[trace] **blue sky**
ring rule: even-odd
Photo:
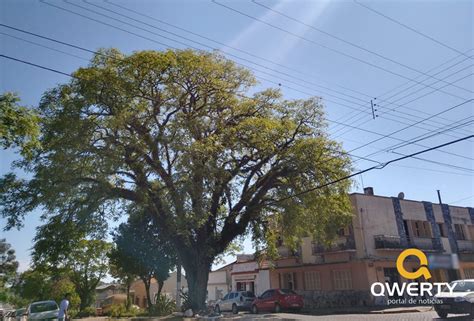
[[[257,0],[262,4],[285,15],[278,14],[249,0],[219,2],[242,13],[236,12],[207,0],[149,1],[72,1],[46,0],[50,4],[70,11],[65,11],[39,1],[27,0],[3,0],[0,5],[0,18],[2,23],[94,50],[103,47],[115,47],[128,53],[138,50],[193,47],[208,50],[219,49],[232,59],[252,69],[260,82],[259,88],[280,87],[286,98],[323,97],[328,119],[346,124],[329,123],[330,133],[349,151],[355,149],[354,155],[367,156],[374,161],[381,162],[472,134],[473,108],[473,58],[473,5],[473,1],[359,1],[365,5],[411,28],[404,27],[352,1],[279,1]],[[357,177],[353,191],[361,191],[363,186],[373,186],[376,194],[394,196],[403,191],[408,199],[437,201],[436,189],[441,190],[443,202],[464,206],[474,206],[473,166],[474,151],[472,139],[419,156],[426,160],[410,159]],[[0,52],[4,54],[69,73],[86,64],[90,54],[0,27]],[[17,91],[25,105],[36,106],[44,90],[66,81],[67,77],[0,58],[0,92]],[[28,216],[22,231],[0,232],[16,248],[22,271],[28,266],[31,240],[39,223],[39,212]],[[0,151],[0,175],[10,171],[11,162],[17,158],[13,150]],[[427,134],[450,129],[454,125],[463,126],[418,142],[393,150],[394,145]],[[416,122],[414,126],[364,147],[359,147],[385,135],[404,128]],[[363,160],[353,163],[356,169],[371,167],[375,162]],[[370,99],[375,100],[378,117],[373,120]],[[31,41],[75,55],[68,55],[35,45]],[[459,106],[428,120],[424,119],[458,105]],[[246,252],[251,250],[248,240],[245,244]],[[105,11],[97,5],[116,12]],[[357,130],[346,125],[364,129]]]

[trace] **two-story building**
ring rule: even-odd
[[[245,276],[247,284],[257,277],[261,271],[269,271],[269,288],[290,288],[304,294],[309,305],[314,308],[327,306],[364,305],[377,303],[370,294],[370,285],[375,282],[399,282],[403,281],[396,268],[396,259],[404,248],[417,248],[423,250],[428,256],[433,277],[428,281],[443,282],[460,278],[474,278],[474,209],[405,199],[402,192],[397,197],[375,196],[372,188],[366,188],[363,193],[354,193],[350,195],[354,216],[350,225],[339,231],[337,239],[329,246],[313,242],[311,237],[304,238],[300,248],[296,253],[280,247],[281,259],[271,263],[272,269],[265,265],[251,266],[252,262],[245,262],[247,269],[233,276],[232,289],[238,289],[239,285],[237,275]],[[420,266],[415,258],[404,263],[407,270],[415,270]],[[259,287],[257,295],[266,289]],[[234,268],[239,268],[237,263]]]

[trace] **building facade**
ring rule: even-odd
[[[389,197],[374,195],[372,188],[368,188],[362,193],[354,193],[350,195],[354,216],[350,225],[339,231],[337,239],[329,246],[313,242],[311,237],[304,238],[299,250],[294,253],[280,246],[281,259],[271,263],[272,268],[268,268],[269,263],[246,262],[244,266],[234,265],[232,276],[232,289],[239,289],[245,282],[245,289],[252,290],[252,281],[257,295],[269,288],[288,288],[304,294],[308,308],[316,308],[336,306],[383,304],[387,301],[383,297],[376,300],[370,295],[370,285],[375,282],[397,283],[405,281],[399,274],[396,268],[396,258],[405,248],[419,248],[428,256],[432,276],[429,282],[445,282],[462,278],[474,278],[474,209],[420,201],[406,200],[401,192],[398,197]],[[420,264],[415,260],[406,260],[405,269],[415,271]],[[260,277],[262,271],[269,276]]]

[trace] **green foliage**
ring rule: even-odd
[[[150,315],[155,316],[164,316],[168,315],[172,313],[176,310],[176,304],[174,300],[163,294],[161,294],[156,298],[156,302],[149,311]]]
[[[11,93],[6,93],[0,96],[0,145],[4,148],[19,147],[22,155],[26,157],[33,157],[33,151],[40,147],[38,137],[40,133],[39,121],[39,117],[34,110],[17,105],[20,99],[15,95]]]
[[[188,292],[180,292],[181,302],[181,311],[183,312],[189,309],[192,309],[192,303],[190,299],[189,294]]]
[[[7,288],[16,275],[19,263],[16,260],[15,250],[11,246],[11,244],[7,243],[5,238],[0,239],[0,293],[6,300],[7,294]]]
[[[277,89],[250,94],[256,82],[252,74],[219,54],[188,50],[142,51],[126,56],[115,50],[104,51],[94,57],[90,66],[76,70],[74,79],[45,93],[38,108],[41,126],[40,149],[35,150],[34,157],[27,157],[17,165],[31,175],[23,181],[11,173],[0,180],[0,212],[8,218],[7,227],[20,225],[24,215],[39,207],[44,208],[49,216],[59,215],[75,222],[92,222],[128,214],[130,208],[143,210],[162,236],[173,243],[187,275],[191,304],[196,310],[203,306],[206,293],[207,274],[215,257],[224,252],[237,237],[251,233],[259,250],[273,247],[270,228],[276,230],[288,246],[295,246],[302,237],[313,234],[317,240],[332,239],[337,229],[349,222],[351,209],[347,194],[351,181],[343,181],[321,188],[317,187],[347,175],[351,171],[349,158],[336,142],[330,140],[327,134],[322,102],[319,98],[300,100],[285,100]]]
[[[113,234],[113,238],[115,246],[110,252],[109,257],[112,266],[119,268],[122,272],[137,276],[143,279],[148,280],[154,278],[162,282],[169,278],[169,271],[173,269],[176,261],[176,255],[171,243],[160,237],[156,227],[150,221],[149,217],[142,215],[136,215],[129,219],[128,223],[122,223]]]
[[[128,310],[127,309],[125,304],[115,304],[113,305],[112,305],[108,313],[109,316],[117,318],[122,317],[127,317],[127,318],[136,316],[140,314],[146,314],[139,309],[132,308]]]
[[[67,280],[55,287],[58,292],[53,292],[58,298],[73,289],[72,293],[77,293],[78,299],[74,297],[72,302],[80,301],[80,312],[92,305],[94,300],[95,290],[100,281],[106,274],[109,268],[107,255],[111,247],[110,244],[102,240],[79,239],[73,236],[82,234],[71,234],[71,237],[67,243],[55,245],[50,242],[54,241],[49,238],[51,228],[46,226],[40,227],[40,231],[37,235],[35,245],[33,249],[33,260],[38,270],[52,275],[57,278],[67,276]],[[50,249],[45,248],[45,244],[52,244]],[[57,238],[62,231],[58,228]]]
[[[75,317],[80,318],[84,318],[94,316],[96,316],[96,308],[92,307],[87,307],[80,311],[75,314]]]
[[[13,290],[15,294],[13,299],[17,301],[15,305],[18,306],[24,306],[33,301],[50,300],[54,300],[59,303],[64,297],[66,293],[71,293],[70,304],[71,309],[79,308],[80,303],[80,299],[75,290],[75,286],[71,281],[67,273],[55,274],[49,273],[43,269],[30,269],[20,274],[17,282],[13,286]]]

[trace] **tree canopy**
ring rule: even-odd
[[[204,303],[209,269],[215,257],[224,251],[236,237],[250,233],[257,244],[269,246],[276,229],[288,244],[295,244],[301,236],[312,235],[318,239],[331,238],[339,227],[347,222],[350,216],[350,205],[347,192],[351,182],[343,181],[320,188],[316,187],[347,175],[350,170],[350,160],[339,144],[327,138],[322,101],[318,98],[285,100],[279,91],[270,89],[255,92],[256,81],[252,74],[219,54],[189,50],[141,51],[126,56],[114,49],[102,51],[93,58],[88,67],[77,69],[72,80],[46,92],[37,109],[41,131],[38,140],[41,145],[31,157],[26,157],[17,165],[31,173],[31,179],[19,179],[15,174],[8,174],[0,182],[0,211],[9,221],[9,227],[20,224],[25,214],[38,207],[53,215],[100,220],[129,213],[130,207],[139,207],[149,216],[161,235],[173,242],[186,273],[192,307],[198,310]]]

